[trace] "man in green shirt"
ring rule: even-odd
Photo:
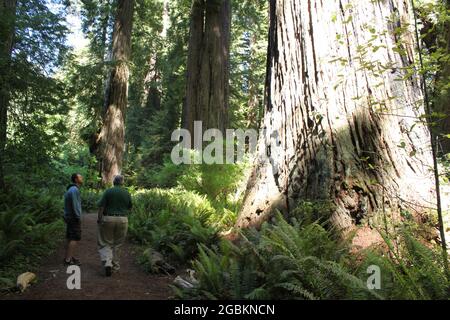
[[[128,226],[128,214],[132,206],[132,202],[130,194],[123,186],[124,180],[123,176],[118,175],[114,179],[114,187],[105,191],[98,204],[99,209],[98,216],[98,245],[100,257],[104,267],[106,276],[111,276],[113,270],[117,272],[120,268],[119,259],[119,250],[126,238]]]

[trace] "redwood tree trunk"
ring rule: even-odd
[[[230,0],[194,0],[192,5],[187,70],[187,83],[186,98],[183,108],[183,127],[193,132],[194,121],[203,121],[203,129],[212,128],[225,129],[228,121],[229,71],[231,8]]]
[[[254,32],[250,36],[249,43],[250,55],[249,70],[248,89],[249,93],[248,102],[248,106],[247,127],[252,128],[257,128],[260,120],[262,119],[258,118],[260,111],[260,104],[258,87],[258,83],[260,79],[255,76],[254,72],[259,66],[255,64],[255,56],[257,36]]]
[[[450,64],[448,60],[450,57],[450,21],[446,20],[443,25],[442,30],[445,32],[441,35],[438,35],[439,38],[446,57],[441,63],[441,71],[437,80],[437,95],[435,109],[437,111],[446,115],[446,117],[440,120],[440,132],[445,135],[450,135],[450,90],[449,86],[450,80]],[[447,136],[440,139],[444,154],[450,153],[450,137]],[[446,1],[447,10],[450,12],[450,1]]]
[[[2,31],[0,37],[0,116],[0,190],[6,190],[4,176],[4,156],[7,139],[7,126],[8,108],[10,100],[10,90],[9,86],[10,78],[11,58],[13,45],[15,20],[17,1],[15,0],[0,0],[0,19],[2,20],[0,24]]]
[[[416,58],[411,8],[408,1],[351,1],[271,0],[266,108],[263,123],[265,131],[261,134],[253,171],[249,181],[243,207],[237,222],[238,227],[257,226],[276,208],[288,213],[301,200],[329,200],[336,206],[331,220],[336,226],[345,229],[361,222],[361,218],[382,208],[384,197],[385,207],[395,210],[406,205],[411,210],[421,211],[425,205],[429,207],[434,195],[432,174],[429,169],[432,165],[428,131],[424,123],[417,123],[419,116],[423,115],[422,92],[416,75],[400,82]],[[405,34],[398,34],[400,27],[407,27]]]
[[[148,62],[148,69],[146,75],[144,79],[144,88],[141,103],[142,108],[148,108],[150,112],[161,109],[161,99],[162,93],[159,87],[159,83],[161,80],[161,72],[158,67],[158,63],[159,57],[157,52],[151,52]],[[160,33],[160,39],[165,42],[167,35],[167,31],[170,25],[169,8],[169,0],[163,0],[163,6],[162,29]]]
[[[134,0],[119,0],[117,6],[117,11],[114,25],[112,49],[112,61],[114,65],[111,72],[108,94],[106,98],[105,106],[107,106],[104,116],[102,130],[100,135],[102,146],[102,181],[104,185],[111,184],[115,175],[121,173],[124,148],[125,122],[125,118],[128,96],[129,63],[131,52],[131,41],[132,23],[134,7]]]

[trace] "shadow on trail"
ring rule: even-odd
[[[95,300],[100,299],[113,300],[120,299],[147,300],[159,300],[168,299],[171,295],[171,290],[168,285],[172,283],[174,277],[162,275],[149,275],[137,263],[130,243],[126,242],[122,249],[121,262],[121,271],[106,279],[98,256],[96,239],[97,233],[96,214],[85,214],[82,219],[82,239],[77,250],[76,256],[81,260],[81,290],[69,290],[66,285],[67,279],[70,275],[66,273],[66,268],[62,264],[64,253],[64,242],[57,251],[45,260],[37,272],[38,282],[22,294],[11,294],[1,297],[0,299],[49,300],[65,300],[82,299]]]

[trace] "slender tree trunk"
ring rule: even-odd
[[[144,91],[142,99],[142,107],[148,108],[149,114],[156,110],[160,110],[161,106],[161,93],[158,87],[158,83],[160,79],[161,75],[157,67],[157,63],[158,59],[157,54],[152,54],[149,60],[149,69],[147,74],[144,80]]]
[[[249,42],[250,56],[249,71],[248,88],[249,92],[248,99],[248,118],[247,127],[252,128],[257,128],[260,120],[258,117],[260,108],[259,92],[258,87],[258,83],[260,79],[257,79],[254,72],[259,66],[255,65],[256,56],[256,47],[257,36],[254,32],[250,35]]]
[[[256,226],[268,219],[275,208],[289,213],[300,200],[330,200],[335,208],[331,219],[334,225],[344,229],[362,223],[362,218],[381,209],[383,204],[395,211],[402,207],[418,211],[433,205],[434,192],[429,134],[425,124],[416,122],[423,113],[423,96],[418,77],[411,77],[404,81],[405,69],[412,67],[416,54],[410,3],[398,0],[376,1],[365,0],[356,2],[333,0],[322,2],[310,0],[271,0],[266,109],[254,168],[249,181],[243,207],[237,222],[238,227]],[[408,31],[400,35],[396,32],[403,26],[407,26]]]
[[[109,43],[108,38],[108,29],[110,25],[111,21],[114,17],[113,16],[112,9],[113,5],[110,0],[108,0],[100,8],[102,16],[102,24],[101,31],[102,29],[101,43],[102,45],[99,50],[98,55],[99,60],[101,60],[103,65],[107,65],[112,59],[112,43]],[[104,96],[103,107],[101,110],[101,115],[104,116],[109,105],[109,99],[111,87],[112,73],[108,68],[106,68],[104,78],[104,88],[103,92]]]
[[[450,55],[450,21],[446,20],[443,25],[442,28],[443,33],[438,36],[440,46],[444,49],[445,57],[441,63],[441,70],[437,80],[437,97],[435,101],[435,110],[446,115],[446,117],[441,120],[439,128],[442,134],[446,135],[450,135],[450,90],[449,86],[450,80],[450,61],[449,63]],[[440,140],[444,154],[450,153],[450,137],[445,137]],[[447,10],[450,12],[450,1],[446,1]]]
[[[192,133],[194,121],[203,121],[203,129],[214,128],[224,130],[228,121],[229,73],[230,37],[231,15],[231,7],[230,0],[194,0],[192,6],[187,68],[187,83],[186,98],[183,108],[183,127],[187,129]]]
[[[107,108],[105,111],[102,130],[100,135],[102,146],[102,181],[104,185],[111,184],[115,175],[121,173],[124,148],[125,122],[125,118],[128,96],[129,61],[131,54],[131,41],[132,23],[134,7],[134,0],[119,0],[118,2],[112,41],[113,66],[107,99]]]
[[[111,18],[111,4],[110,0],[104,0],[100,2],[101,18],[102,27],[101,30],[101,44],[102,42],[101,50],[99,53],[100,57],[99,57],[104,63],[108,56],[109,51],[108,38],[108,28],[110,24]]]
[[[159,87],[158,88],[161,77],[161,73],[158,67],[158,61],[159,57],[157,51],[150,54],[148,65],[148,70],[144,80],[144,88],[141,103],[141,107],[147,107],[151,112],[155,110],[160,110],[161,106],[161,91]],[[163,8],[162,29],[160,34],[160,38],[163,43],[166,39],[167,35],[167,31],[170,25],[169,10],[169,0],[164,0],[163,4]]]
[[[8,108],[10,100],[10,90],[9,86],[11,69],[11,58],[13,46],[17,0],[0,0],[0,18],[3,20],[0,24],[2,30],[0,38],[0,105],[0,190],[6,191],[4,175],[4,157],[7,138],[7,126]]]

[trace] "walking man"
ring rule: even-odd
[[[128,215],[129,211],[132,207],[132,201],[129,192],[123,187],[124,181],[123,176],[119,175],[114,178],[114,187],[105,191],[98,204],[99,208],[98,217],[98,247],[101,260],[105,270],[105,274],[107,277],[111,276],[112,272],[120,270],[119,255],[119,250],[126,238],[128,226]]]
[[[64,265],[81,265],[80,261],[74,257],[75,250],[79,241],[81,240],[81,213],[82,215],[81,203],[80,188],[83,183],[83,178],[80,174],[76,173],[71,176],[71,184],[67,188],[67,190],[64,196],[64,218],[66,225],[66,234],[67,242],[66,253],[64,261]]]

